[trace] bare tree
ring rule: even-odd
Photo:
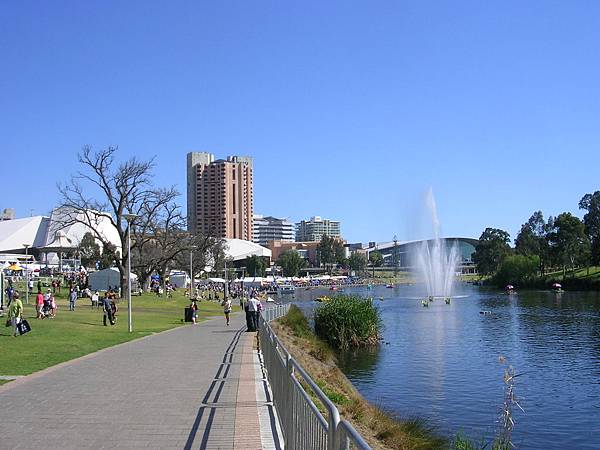
[[[152,181],[153,160],[141,161],[134,157],[115,165],[115,155],[118,147],[110,147],[94,152],[90,146],[84,146],[78,157],[82,169],[74,175],[68,183],[57,186],[62,197],[60,210],[61,226],[65,227],[77,223],[85,224],[105,248],[110,247],[111,242],[98,226],[103,221],[109,221],[115,228],[118,234],[121,246],[121,252],[115,252],[114,262],[120,273],[121,292],[125,293],[127,282],[126,264],[128,258],[127,243],[128,224],[123,215],[129,213],[139,215],[134,224],[136,229],[151,228],[153,223],[157,222],[156,216],[165,205],[171,204],[179,194],[174,187],[164,189],[154,188]],[[132,251],[138,243],[132,239]],[[91,193],[96,191],[95,197]]]

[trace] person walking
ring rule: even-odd
[[[18,325],[22,319],[23,305],[19,297],[19,295],[16,291],[13,296],[13,299],[9,308],[8,313],[8,317],[10,320],[14,330],[13,335],[15,338],[18,334]]]
[[[230,324],[230,314],[232,310],[232,303],[230,299],[227,299],[223,301],[222,305],[224,309],[224,313],[226,320],[226,325],[229,326]]]
[[[44,301],[44,296],[42,293],[41,289],[38,289],[38,291],[36,297],[36,318],[38,319],[42,318],[42,312]]]
[[[107,319],[111,326],[115,324],[112,306],[111,304],[111,300],[108,295],[104,295],[102,303],[104,315],[103,320],[103,325],[107,327]]]
[[[197,316],[197,312],[198,308],[197,303],[195,299],[192,299],[190,306],[191,312],[191,317],[193,325],[196,325]]]
[[[73,288],[71,288],[69,292],[69,309],[70,311],[74,311],[75,309],[75,304],[77,297],[77,293],[75,289]]]

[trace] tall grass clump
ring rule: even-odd
[[[280,322],[285,326],[289,327],[295,336],[300,337],[308,338],[312,335],[312,331],[309,324],[307,317],[303,313],[296,305],[291,305],[286,315],[280,318]]]
[[[318,336],[325,340],[334,348],[344,350],[354,347],[362,347],[378,344],[381,330],[382,323],[378,309],[373,304],[372,300],[350,295],[339,295],[323,304],[316,309],[314,315],[315,331]]]

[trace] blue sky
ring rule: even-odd
[[[416,225],[423,193],[431,186],[435,193],[444,235],[478,236],[487,225],[508,230],[514,238],[521,224],[538,208],[547,216],[577,210],[577,202],[586,193],[600,190],[600,3],[595,1],[545,1],[282,2],[110,1],[33,1],[5,2],[0,13],[0,49],[2,53],[0,143],[4,188],[0,208],[14,207],[19,217],[48,212],[58,201],[56,185],[77,170],[76,155],[84,144],[100,147],[118,144],[122,158],[157,156],[156,183],[185,189],[185,156],[188,151],[211,151],[219,157],[244,153],[255,158],[255,212],[298,220],[315,214],[342,221],[342,234],[351,241],[410,239],[424,235]]]

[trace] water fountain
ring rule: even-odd
[[[433,230],[433,239],[425,241],[415,250],[413,267],[417,270],[419,276],[425,283],[428,298],[431,300],[435,298],[444,298],[448,304],[452,296],[456,270],[459,262],[459,257],[458,246],[456,242],[449,247],[446,241],[440,236],[440,224],[437,212],[437,208],[431,187],[427,193],[425,203],[432,222]]]

